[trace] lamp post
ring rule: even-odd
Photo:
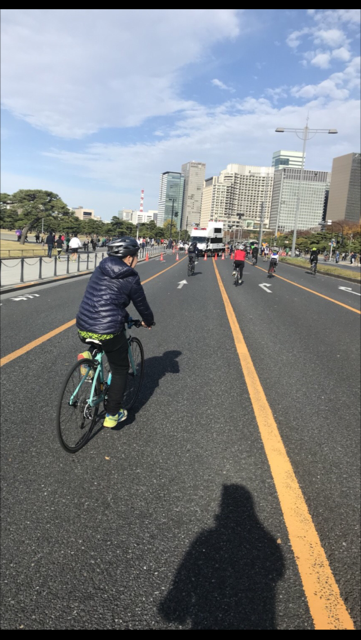
[[[332,220],[326,220],[319,223],[318,224],[320,227],[321,225],[321,230],[325,230],[323,228],[326,226],[332,226],[335,224],[341,228],[341,232],[342,242],[344,237],[343,232],[343,225],[339,224],[341,223],[330,221]],[[331,243],[330,259],[331,261],[332,254],[332,250],[333,246]],[[331,241],[332,243],[332,238]]]
[[[306,125],[304,129],[290,128],[284,128],[280,127],[276,129],[277,133],[291,132],[296,133],[297,137],[303,140],[302,161],[298,190],[295,218],[295,223],[293,236],[292,249],[291,253],[292,257],[295,257],[295,248],[297,237],[298,217],[299,217],[301,194],[301,188],[304,176],[304,169],[306,149],[306,145],[307,141],[313,138],[318,133],[336,134],[339,132],[335,129],[309,129],[308,124],[309,118],[307,117]]]
[[[168,200],[172,201],[172,208],[171,217],[170,234],[170,238],[172,234],[172,228],[174,212],[174,206],[175,198],[168,198]]]

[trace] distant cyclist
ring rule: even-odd
[[[190,245],[188,249],[188,256],[189,264],[193,264],[193,266],[194,266],[199,254],[198,246],[196,241],[193,241]]]
[[[243,283],[242,278],[244,266],[245,265],[246,255],[245,245],[243,244],[237,244],[234,256],[234,270],[232,274],[234,276],[236,275],[236,271],[237,267],[239,269],[240,277],[240,283]]]
[[[310,257],[310,263],[312,267],[313,263],[316,263],[316,267],[315,267],[317,270],[318,258],[319,254],[319,250],[315,247],[311,250]]]
[[[258,246],[254,245],[252,249],[252,254],[253,264],[257,264],[258,258],[259,250]]]
[[[270,256],[270,268],[272,264],[274,267],[275,272],[278,264],[279,258],[279,253],[277,249],[273,249]]]

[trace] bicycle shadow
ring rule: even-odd
[[[129,410],[127,419],[112,430],[118,431],[134,422],[136,418],[136,414],[146,405],[156,390],[159,386],[160,380],[168,374],[180,374],[180,369],[178,359],[182,352],[178,350],[171,350],[163,353],[163,355],[146,358],[144,364],[144,377],[139,396],[134,406]]]
[[[190,622],[192,629],[241,630],[265,630],[276,629],[276,587],[284,572],[285,564],[281,547],[258,519],[252,495],[244,485],[223,485],[219,512],[215,515],[215,527],[204,530],[195,538],[180,564],[168,592],[158,606],[158,612],[166,622],[188,627]]]

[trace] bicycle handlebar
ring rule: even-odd
[[[134,326],[138,328],[142,326],[142,321],[138,319],[134,319],[130,317],[129,318],[127,324],[127,325],[129,329],[133,327]],[[150,326],[155,326],[156,323],[154,321]]]

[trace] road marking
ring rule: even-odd
[[[31,299],[34,297],[39,297],[39,294],[26,294],[26,295],[13,298],[10,298],[14,301],[26,300]]]
[[[278,278],[289,283],[293,285],[309,292],[315,295],[325,299],[336,304],[356,313],[360,315],[361,315],[361,311],[360,311],[345,304],[335,300],[329,297],[303,286],[296,283],[276,274],[274,274],[276,278]],[[256,266],[256,268],[268,273],[266,270],[260,267]]]
[[[262,283],[264,284],[260,284],[259,287],[260,287],[268,293],[273,293],[267,288],[271,286],[270,284]]]
[[[69,322],[48,333],[33,341],[29,343],[23,347],[15,351],[0,359],[0,367],[8,363],[24,354],[67,329],[75,325],[77,319],[74,319]],[[141,283],[142,285],[157,277],[162,274],[166,271],[180,263],[185,257],[171,266]]]
[[[353,294],[359,296],[361,296],[361,294],[353,291],[351,288],[345,287],[339,287],[339,289]]]
[[[232,307],[215,263],[214,268],[228,319],[261,436],[277,492],[292,547],[316,630],[346,629],[353,630],[354,626],[341,596],[307,506],[282,440],[272,413]]]
[[[184,280],[178,283],[180,285],[176,288],[180,289],[186,284],[188,284],[186,280]]]

